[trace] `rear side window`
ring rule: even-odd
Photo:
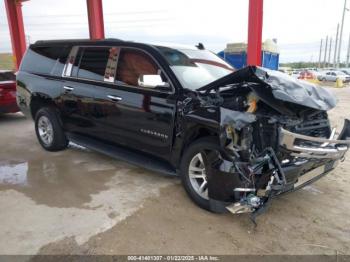
[[[103,81],[108,60],[110,52],[108,47],[87,47],[83,49],[80,59],[79,67],[75,75],[79,78],[94,80],[99,81]]]
[[[69,48],[64,46],[31,46],[28,50],[22,62],[20,70],[29,72],[36,73],[51,75],[61,75],[69,52]]]

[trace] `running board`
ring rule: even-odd
[[[116,146],[105,143],[89,137],[87,137],[73,133],[66,133],[67,138],[72,142],[82,146],[90,149],[109,156],[113,158],[127,162],[134,165],[165,175],[172,176],[176,176],[177,174],[175,169],[169,164],[154,157],[146,155],[146,154],[132,150],[122,146]]]

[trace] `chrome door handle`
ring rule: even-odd
[[[62,87],[67,91],[72,91],[75,89],[73,87],[65,86]]]
[[[116,101],[121,101],[122,99],[122,98],[118,96],[108,95],[107,96],[108,98],[113,101],[118,102]]]

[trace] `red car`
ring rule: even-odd
[[[8,71],[0,70],[0,113],[14,113],[19,111],[16,100],[16,82],[15,75],[12,71]]]
[[[299,76],[298,79],[317,79],[316,75],[311,71],[307,70],[303,71],[302,71]]]

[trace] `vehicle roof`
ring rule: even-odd
[[[39,40],[32,44],[34,46],[40,46],[63,45],[107,45],[126,44],[141,45],[157,47],[167,47],[175,49],[184,49],[197,50],[199,49],[194,46],[186,45],[170,43],[145,43],[130,41],[125,41],[120,39],[112,38],[109,38],[101,40],[79,39],[73,39],[51,40]]]
[[[112,44],[124,42],[122,43],[126,42],[125,41],[118,39],[111,38],[111,39],[96,40],[84,39],[70,39],[50,40],[40,40],[36,41],[33,45],[35,46],[36,45],[40,46],[41,45],[64,45],[68,44],[69,45],[82,45],[89,44],[87,45],[94,44]]]
[[[151,43],[147,43],[147,44],[158,47],[167,47],[175,49],[182,49],[195,50],[199,50],[194,44],[193,46],[189,45],[175,43],[159,42],[160,43],[154,42],[149,42]]]

